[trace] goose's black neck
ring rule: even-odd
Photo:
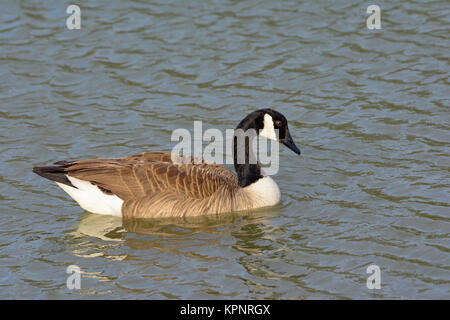
[[[239,124],[236,128],[233,140],[233,149],[234,165],[238,178],[239,184],[241,187],[245,187],[255,182],[263,177],[261,173],[261,168],[256,159],[253,153],[252,146],[252,140],[263,127],[263,113],[252,113],[239,123]],[[253,134],[251,129],[254,129]]]

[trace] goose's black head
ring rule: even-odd
[[[297,154],[301,153],[295,144],[290,134],[286,118],[280,113],[272,109],[261,109],[253,112],[246,116],[238,125],[236,129],[241,129],[245,131],[249,129],[255,129],[258,134],[272,140],[278,141],[286,146]]]

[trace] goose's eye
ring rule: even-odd
[[[281,127],[282,126],[282,122],[280,120],[276,120],[275,122],[275,126],[277,127]]]

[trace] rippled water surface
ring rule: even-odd
[[[79,298],[175,299],[182,298],[205,299],[257,298],[290,299],[450,298],[449,131],[449,1],[376,1],[381,8],[381,30],[367,30],[367,3],[356,1],[165,1],[137,1],[82,1],[82,30],[66,30],[67,1],[3,1],[0,12],[0,298],[66,299]],[[202,120],[204,128],[232,129],[250,111],[270,106],[288,117],[292,136],[303,153],[300,157],[281,147],[281,169],[275,177],[283,194],[280,205],[243,216],[211,217],[185,220],[129,221],[84,212],[61,189],[31,172],[32,166],[49,164],[57,160],[123,156],[149,150],[171,150],[175,143],[169,140],[175,128],[193,129],[193,120]],[[381,290],[369,290],[366,286],[367,266],[374,264],[381,268]],[[68,265],[79,265],[82,275],[80,291],[66,288]]]

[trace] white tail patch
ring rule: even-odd
[[[74,188],[64,184],[56,182],[56,184],[60,187],[67,193],[85,210],[93,213],[117,216],[122,217],[122,208],[123,200],[115,195],[108,195],[101,191],[98,187],[87,181],[82,180],[66,175],[69,180],[76,188]]]

